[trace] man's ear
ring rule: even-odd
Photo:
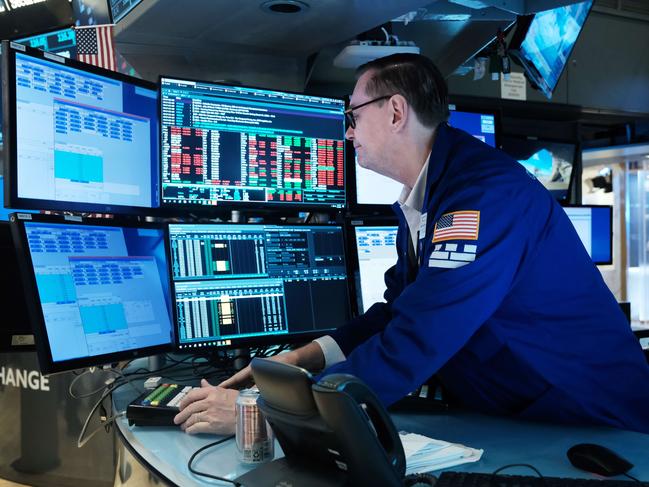
[[[403,130],[407,122],[409,116],[410,108],[405,98],[401,94],[396,94],[389,99],[388,102],[390,106],[391,126],[391,130],[397,132]]]

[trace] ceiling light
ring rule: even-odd
[[[309,9],[310,7],[307,3],[297,0],[269,0],[262,3],[259,7],[263,10],[275,14],[294,14],[301,13]]]

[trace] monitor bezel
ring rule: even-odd
[[[347,207],[352,215],[361,215],[370,217],[389,218],[394,214],[392,210],[392,204],[362,203],[358,203],[356,160],[353,145],[350,141],[347,141],[345,153],[347,161],[346,165],[347,199]],[[501,109],[487,108],[482,109],[480,106],[472,105],[449,103],[449,120],[451,111],[455,111],[478,114],[490,115],[494,115],[495,135],[495,146],[492,148],[499,149],[501,146]]]
[[[18,213],[14,213],[10,218],[12,235],[17,257],[27,306],[35,341],[40,368],[43,374],[58,373],[76,369],[115,363],[124,360],[170,352],[174,350],[176,341],[175,332],[176,328],[172,309],[170,310],[171,334],[170,343],[79,358],[55,361],[52,358],[48,335],[35,276],[33,269],[33,265],[25,228],[25,222],[52,223],[91,226],[140,228],[161,230],[167,263],[167,276],[170,290],[172,284],[169,260],[168,232],[166,224],[143,223],[114,219],[103,219],[83,218],[76,216],[67,216]],[[170,298],[168,306],[173,306],[173,302]]]
[[[100,213],[142,215],[159,215],[159,206],[155,207],[98,204],[92,203],[82,203],[18,197],[18,171],[16,116],[16,53],[52,63],[59,63],[68,67],[154,91],[159,95],[158,87],[154,83],[50,53],[10,41],[2,41],[3,115],[3,130],[5,165],[4,176],[4,203],[6,207],[33,210],[69,211],[77,213]],[[160,163],[159,159],[151,162],[151,170],[158,171],[158,178],[151,176],[151,196],[160,199],[160,188],[155,186],[159,184]],[[160,133],[159,112],[158,119],[154,121],[159,125],[156,134]]]
[[[613,265],[613,242],[614,238],[613,229],[613,205],[582,204],[571,204],[559,202],[563,208],[607,208],[609,211],[609,226],[610,230],[609,249],[609,260],[605,261],[598,261],[592,260],[594,265]]]
[[[10,324],[3,324],[0,334],[0,352],[14,352],[35,351],[34,335],[26,297],[22,291],[21,283],[16,281],[22,281],[22,272],[15,252],[13,249],[2,257],[5,259],[3,273],[6,274],[11,267],[6,262],[7,259],[13,259],[16,271],[14,276],[12,271],[10,275],[5,277],[14,278],[12,285],[16,287],[15,291],[21,296],[14,296],[14,300],[22,297],[23,303],[12,303],[20,309],[18,313],[14,308],[6,319]],[[3,247],[15,247],[12,235],[11,225],[9,221],[0,220],[0,241]],[[20,319],[26,319],[25,323],[15,323],[16,315],[20,315]]]
[[[567,53],[566,60],[558,76],[554,86],[550,87],[549,83],[542,77],[536,66],[530,58],[523,53],[522,49],[522,45],[537,14],[518,16],[516,24],[516,28],[509,44],[508,52],[519,65],[523,67],[525,75],[533,88],[541,92],[546,98],[551,99],[552,95],[558,84],[565,70],[569,60],[593,8],[595,1],[592,0],[591,5],[581,26],[574,43]],[[580,0],[578,3],[585,0]]]
[[[233,84],[188,78],[161,74],[158,79],[158,110],[160,150],[159,193],[160,209],[166,213],[177,213],[188,212],[198,214],[212,213],[224,211],[241,210],[254,210],[259,213],[264,213],[270,210],[281,211],[285,213],[297,213],[303,211],[331,211],[342,212],[346,209],[349,191],[347,173],[348,160],[347,143],[345,136],[346,126],[343,117],[343,185],[344,193],[342,202],[337,204],[323,203],[312,203],[262,202],[258,201],[236,202],[225,200],[214,205],[192,204],[187,204],[164,201],[163,190],[163,173],[162,168],[164,155],[162,148],[163,133],[162,112],[162,84],[165,79],[237,88],[280,92],[282,93],[333,99],[343,101],[343,107],[347,106],[343,97],[339,97],[305,93],[286,90],[275,90],[270,88],[244,84]]]
[[[354,294],[354,298],[353,302],[355,317],[364,313],[361,307],[362,293],[359,258],[356,237],[356,228],[383,227],[388,227],[395,226],[398,230],[399,225],[399,221],[396,215],[392,217],[386,216],[374,217],[376,216],[366,217],[353,217],[347,220],[346,224],[348,237],[347,240],[349,259],[350,277],[353,278]]]
[[[350,275],[350,261],[346,244],[347,238],[346,225],[339,223],[280,223],[272,222],[250,223],[235,223],[229,222],[211,223],[183,222],[178,225],[208,225],[212,226],[223,225],[235,225],[244,228],[248,226],[274,226],[294,228],[304,227],[339,228],[341,232],[345,262],[347,301],[348,319],[335,327],[308,332],[279,334],[262,336],[264,335],[239,338],[221,339],[221,341],[231,340],[229,344],[214,345],[205,343],[206,339],[195,347],[180,342],[175,285],[172,269],[171,254],[169,254],[170,276],[170,287],[176,349],[179,353],[199,353],[203,351],[261,347],[282,344],[294,344],[305,343],[333,331],[349,322],[354,316],[352,307],[354,290]],[[171,232],[167,229],[167,245],[170,249],[170,240]]]

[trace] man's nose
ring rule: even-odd
[[[354,140],[354,129],[350,126],[349,125],[345,133],[345,135],[346,139],[351,140],[349,141]]]

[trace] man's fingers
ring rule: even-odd
[[[243,369],[238,372],[228,379],[227,379],[219,384],[219,387],[227,388],[231,388],[250,379],[252,375],[251,372],[251,367],[248,365]]]
[[[207,405],[202,401],[196,401],[189,404],[178,413],[174,418],[174,423],[179,424],[183,423],[189,419],[191,415],[195,413],[199,413],[207,409]]]
[[[194,402],[202,400],[206,398],[210,392],[209,389],[201,387],[202,388],[195,388],[188,392],[186,396],[180,401],[179,408],[182,410],[190,404]]]

